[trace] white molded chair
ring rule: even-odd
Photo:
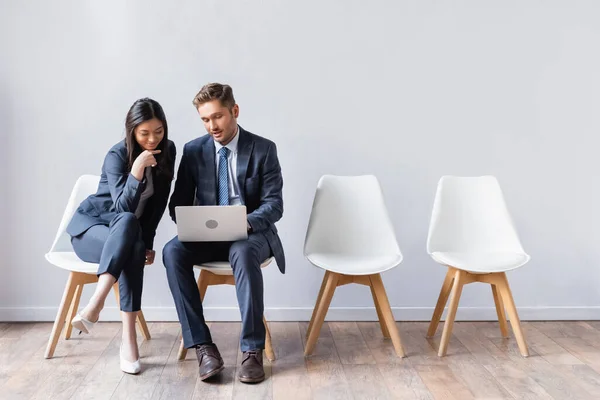
[[[229,262],[216,261],[194,266],[201,270],[197,281],[201,302],[204,300],[208,286],[219,285],[235,285],[233,270]],[[263,322],[266,330],[265,353],[266,357],[271,361],[275,361],[275,355],[272,347],[270,331],[265,317],[263,315]],[[184,347],[183,339],[182,337],[178,353],[178,360],[185,360],[188,349]],[[267,267],[275,258],[271,257],[261,264],[261,268]]]
[[[508,329],[505,312],[505,305],[522,355],[528,357],[528,350],[521,328],[516,308],[505,273],[524,265],[530,258],[523,249],[505,202],[500,186],[496,178],[492,176],[474,177],[458,177],[444,176],[439,180],[430,225],[427,244],[427,251],[435,261],[449,268],[438,299],[427,334],[430,337],[434,336],[449,296],[452,291],[449,308],[444,327],[438,355],[443,357],[446,353],[463,285],[474,282],[483,282],[491,285],[501,331],[504,337],[508,337]]]
[[[70,271],[69,276],[46,350],[45,358],[52,358],[60,335],[66,322],[65,339],[69,339],[72,331],[71,321],[78,311],[79,303],[84,284],[94,283],[98,281],[96,274],[98,269],[98,264],[85,262],[78,258],[71,245],[70,237],[66,232],[67,226],[80,203],[91,194],[96,193],[100,177],[92,175],[83,175],[77,181],[73,189],[51,249],[45,256],[48,262],[60,268]],[[139,310],[137,321],[138,325],[146,341],[151,338],[143,313]],[[120,300],[118,283],[114,283],[114,290],[118,305]]]
[[[375,176],[340,176],[324,175],[319,181],[317,187],[304,245],[304,255],[314,265],[326,271],[308,329],[305,355],[312,354],[336,287],[351,283],[363,284],[370,287],[383,335],[387,338],[391,338],[396,352],[401,357],[405,357],[399,334],[380,274],[395,267],[401,263],[402,257],[388,213],[379,182]]]

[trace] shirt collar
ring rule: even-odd
[[[226,146],[222,146],[221,144],[216,141],[214,141],[216,153],[218,154],[219,150],[223,147],[226,147],[231,153],[236,154],[238,149],[239,133],[239,126],[236,126],[236,132],[234,137]]]

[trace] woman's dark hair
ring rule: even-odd
[[[157,147],[157,150],[161,150],[160,154],[154,155],[157,161],[156,174],[172,180],[174,172],[171,167],[174,161],[170,159],[171,155],[166,147],[168,143],[168,127],[165,115],[163,110],[159,103],[149,98],[143,98],[134,102],[127,114],[125,123],[126,131],[126,136],[125,141],[128,154],[128,170],[130,171],[135,160],[142,152],[143,150],[135,138],[135,130],[137,126],[144,122],[151,120],[155,118],[161,121],[164,131],[164,137]]]

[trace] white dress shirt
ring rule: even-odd
[[[237,169],[237,159],[239,135],[239,127],[236,127],[236,132],[234,137],[225,147],[216,141],[214,142],[216,151],[215,160],[215,165],[217,173],[217,183],[218,181],[218,169],[220,157],[219,152],[223,146],[229,150],[227,161],[228,161],[229,205],[241,205],[240,191],[236,173]]]

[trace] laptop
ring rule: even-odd
[[[242,205],[237,206],[179,206],[175,207],[177,225],[178,239],[183,242],[204,242],[235,241],[248,239],[246,206]]]

